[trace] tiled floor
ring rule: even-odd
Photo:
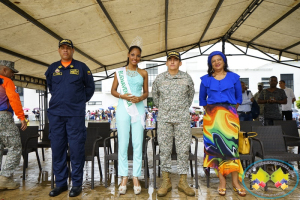
[[[233,190],[231,184],[231,177],[227,177],[226,196],[222,197],[217,193],[217,190],[219,181],[215,174],[211,171],[210,188],[207,188],[206,184],[206,180],[202,165],[203,161],[203,140],[199,129],[193,131],[193,133],[199,137],[198,161],[199,181],[199,188],[195,189],[196,195],[195,197],[188,197],[177,189],[177,185],[179,180],[179,175],[176,174],[176,162],[173,162],[173,173],[171,177],[173,189],[166,197],[161,198],[157,196],[156,191],[153,187],[153,173],[152,150],[151,144],[149,143],[148,153],[150,173],[149,188],[147,189],[143,188],[145,182],[144,181],[143,176],[139,178],[142,186],[142,193],[136,196],[133,192],[132,176],[131,175],[127,185],[128,189],[126,195],[118,195],[118,185],[120,182],[120,178],[115,178],[113,163],[110,163],[109,170],[110,175],[108,181],[109,185],[106,189],[104,186],[104,180],[100,178],[97,162],[95,162],[95,189],[91,190],[91,161],[84,167],[84,176],[83,191],[80,196],[71,199],[151,199],[207,199],[211,200],[216,199],[260,199],[248,193],[246,197],[239,197]],[[50,198],[48,195],[51,190],[50,184],[51,162],[51,149],[46,149],[45,154],[46,160],[42,162],[43,171],[48,171],[48,181],[43,181],[37,164],[36,158],[34,153],[31,153],[29,157],[29,165],[26,171],[26,180],[22,182],[22,158],[19,166],[16,171],[14,176],[15,180],[21,182],[21,188],[14,190],[0,190],[0,200],[37,199],[45,200],[46,199],[68,199],[69,197],[67,191],[54,198]],[[296,186],[298,187],[290,194],[283,199],[300,199],[300,186]],[[194,187],[196,183],[189,173],[188,178],[189,184]],[[103,169],[103,149],[100,148],[102,169]],[[157,185],[159,186],[162,178],[157,178]],[[132,162],[129,162],[129,169],[132,169]],[[270,191],[277,189],[272,187],[270,183]],[[39,151],[40,159],[42,157],[41,151]],[[289,188],[286,192],[290,191],[293,188]],[[249,185],[248,180],[245,184]],[[132,170],[130,170],[129,175],[131,174]],[[5,155],[3,160],[5,160]]]

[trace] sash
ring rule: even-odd
[[[120,99],[124,102],[124,105],[128,114],[131,116],[131,123],[138,121],[139,117],[141,120],[142,127],[145,128],[144,115],[140,115],[136,106],[136,104],[131,102],[124,99]],[[124,67],[122,68],[117,70],[116,72],[122,95],[129,93],[131,94],[131,91],[128,82],[126,74],[126,68]]]

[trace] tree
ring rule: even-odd
[[[299,110],[300,108],[300,98],[299,96],[299,100],[296,101],[296,106]]]

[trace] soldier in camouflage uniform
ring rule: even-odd
[[[0,173],[0,189],[17,189],[21,184],[14,182],[13,178],[13,174],[15,169],[18,165],[20,161],[22,147],[21,142],[19,130],[14,123],[13,112],[16,114],[21,121],[21,129],[25,130],[27,127],[24,114],[18,93],[16,92],[14,83],[11,79],[18,71],[14,69],[14,63],[9,61],[0,60],[0,167],[2,163],[3,150],[5,146],[8,150],[6,161]]]
[[[186,73],[179,70],[179,68],[182,64],[180,54],[174,51],[168,53],[166,65],[168,66],[168,71],[158,75],[153,84],[152,89],[153,100],[155,105],[159,108],[158,117],[158,141],[160,149],[160,154],[161,166],[163,177],[163,183],[157,192],[158,196],[165,196],[172,188],[169,174],[171,171],[171,156],[173,141],[173,137],[175,137],[175,142],[177,154],[178,173],[180,174],[180,180],[178,186],[179,191],[181,191],[190,196],[194,196],[195,194],[194,190],[190,188],[186,180],[189,167],[188,163],[189,151],[192,138],[190,124],[189,106],[191,106],[195,93],[193,81],[189,74]]]

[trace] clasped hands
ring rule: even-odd
[[[267,103],[271,104],[276,103],[277,103],[277,100],[273,99],[269,100],[267,100]]]
[[[123,95],[122,94],[122,98],[133,103],[137,103],[141,101],[142,101],[141,97],[137,97],[132,95],[133,94],[128,93]]]

